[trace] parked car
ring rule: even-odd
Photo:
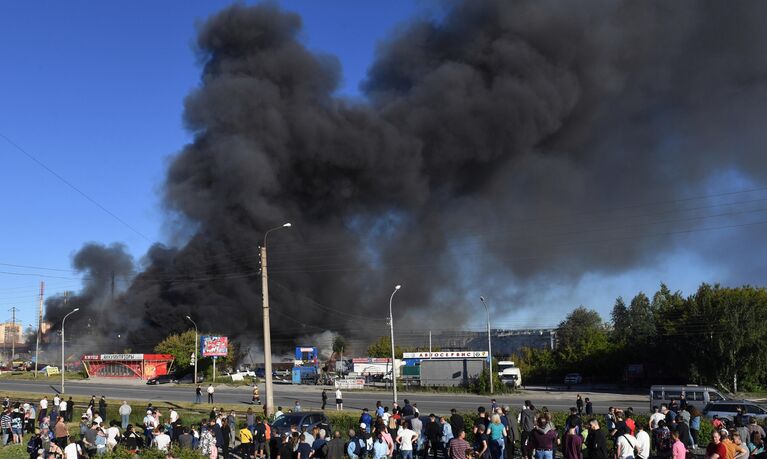
[[[193,373],[189,373],[178,378],[175,382],[181,384],[193,384],[194,382],[194,375]],[[202,383],[203,381],[203,376],[198,374],[197,383]]]
[[[719,401],[713,401],[707,404],[702,412],[705,417],[711,419],[716,415],[722,420],[728,423],[733,422],[737,413],[737,407],[744,407],[744,413],[748,418],[755,417],[760,423],[767,419],[767,408],[764,407],[752,401],[746,400],[723,400]]]
[[[306,431],[311,431],[314,426],[317,426],[327,432],[332,432],[328,418],[321,412],[300,412],[285,414],[277,419],[271,424],[272,432],[275,432],[275,429],[281,433],[288,432],[290,429],[291,425],[296,425],[300,431],[302,427],[306,427]]]
[[[173,382],[173,379],[171,375],[161,375],[154,378],[147,380],[146,384],[148,385],[152,385],[167,384]]]
[[[564,380],[564,384],[570,386],[570,385],[574,385],[581,384],[582,382],[582,378],[581,374],[577,373],[570,373],[565,376]]]

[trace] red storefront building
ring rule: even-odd
[[[132,378],[146,380],[159,376],[169,374],[174,360],[173,356],[169,354],[102,354],[98,355],[83,355],[81,360],[84,368],[89,377]]]

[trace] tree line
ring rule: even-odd
[[[767,289],[749,286],[731,288],[703,283],[693,295],[685,297],[679,291],[673,292],[663,283],[651,298],[640,292],[627,304],[620,296],[613,306],[610,321],[604,321],[596,311],[581,306],[572,311],[556,328],[557,345],[554,350],[524,348],[514,358],[521,370],[527,383],[561,382],[564,375],[570,372],[582,373],[585,381],[601,382],[707,384],[733,391],[744,390],[759,390],[767,386]]]

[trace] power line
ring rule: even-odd
[[[127,228],[147,241],[152,243],[152,240],[114,213],[59,174],[40,160],[31,154],[11,139],[0,132],[0,137],[15,148],[70,188],[76,192],[96,206],[101,210],[112,217]]]

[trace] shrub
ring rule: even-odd
[[[0,447],[0,458],[5,459],[29,459],[29,455],[26,449],[26,444],[17,444],[13,445],[9,445],[4,447]]]

